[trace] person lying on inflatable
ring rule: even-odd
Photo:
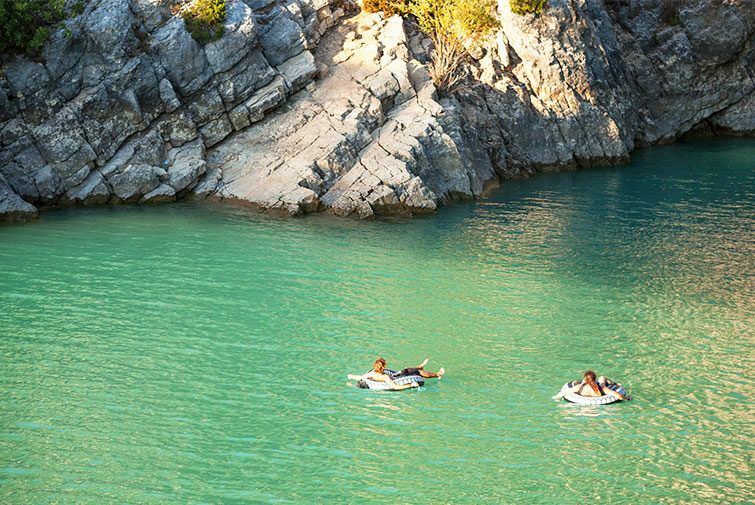
[[[625,396],[609,387],[616,384],[603,376],[596,380],[596,374],[591,369],[584,373],[582,382],[576,382],[571,383],[571,387],[563,389],[557,394],[551,398],[558,400],[571,393],[587,397],[599,397],[609,395],[621,400],[631,400],[631,396]]]
[[[414,381],[407,384],[399,385],[394,383],[392,379],[406,376],[417,375],[426,378],[441,378],[445,372],[442,366],[437,373],[425,372],[424,367],[428,362],[427,358],[423,363],[416,367],[407,367],[392,375],[384,373],[386,366],[386,362],[384,358],[380,357],[373,363],[373,370],[361,375],[355,375],[349,374],[347,379],[359,381],[365,379],[369,379],[378,382],[388,382],[394,390],[400,390],[415,387],[419,387]]]

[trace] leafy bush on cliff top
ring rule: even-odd
[[[499,25],[495,15],[495,0],[408,0],[402,12],[414,17],[421,30],[431,38],[434,48],[428,68],[429,73],[440,92],[450,90],[462,77],[461,64],[467,52],[466,44],[469,40],[486,34]]]
[[[195,0],[181,14],[187,29],[194,39],[201,43],[205,43],[220,38],[224,33],[225,28],[223,24],[227,15],[225,0]]]
[[[366,12],[371,13],[382,11],[386,17],[390,17],[396,14],[402,14],[405,7],[405,1],[401,0],[363,0],[363,8]]]
[[[512,12],[518,15],[537,14],[543,11],[547,3],[547,0],[509,0],[509,5]]]
[[[49,37],[50,27],[65,19],[66,15],[64,9],[63,0],[0,0],[0,52],[23,52],[30,55],[39,51]]]

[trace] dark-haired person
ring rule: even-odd
[[[355,375],[349,374],[348,379],[358,381],[364,379],[368,379],[379,382],[389,382],[393,388],[398,390],[416,387],[414,381],[404,385],[398,385],[393,382],[393,378],[415,375],[425,378],[441,378],[445,371],[443,367],[436,373],[428,372],[424,370],[424,366],[428,363],[426,359],[418,367],[408,367],[401,370],[392,376],[383,372],[386,367],[386,362],[384,358],[380,357],[374,362],[372,370],[362,375]]]
[[[590,397],[598,397],[608,395],[613,396],[621,400],[631,400],[631,396],[625,396],[620,393],[609,388],[608,386],[614,383],[601,376],[602,381],[598,382],[595,372],[588,370],[584,373],[582,382],[574,384],[570,387],[561,391],[553,397],[554,401],[560,399],[567,394],[573,393],[581,396]]]

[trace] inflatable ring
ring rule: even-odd
[[[404,385],[413,382],[417,383],[418,386],[424,386],[424,378],[418,375],[400,376],[402,377],[393,378],[396,373],[396,371],[385,369],[384,373],[392,377],[394,383],[398,385]],[[390,391],[394,390],[391,384],[387,382],[381,382],[368,379],[363,379],[358,382],[359,387],[374,390],[386,390]]]
[[[568,393],[563,396],[564,400],[574,403],[584,405],[603,405],[613,403],[621,400],[611,395],[605,395],[598,397],[592,397],[579,395],[575,393]],[[626,397],[626,392],[621,385],[615,383],[607,387],[617,392]],[[576,384],[573,382],[568,382],[562,387],[562,391]]]

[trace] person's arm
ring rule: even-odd
[[[407,384],[399,385],[394,382],[389,378],[388,382],[390,383],[394,391],[395,390],[400,390],[412,388],[416,387],[420,387],[419,386],[415,381],[412,381]]]
[[[347,376],[348,380],[354,380],[358,381],[363,379],[364,378],[366,374],[364,375],[358,375],[348,374]]]
[[[627,395],[623,395],[620,393],[609,388],[604,388],[604,392],[605,391],[610,395],[615,397],[621,400],[631,400],[631,396]]]
[[[581,383],[567,389],[563,389],[557,394],[552,397],[554,400],[558,400],[562,398],[567,394],[573,393],[577,393],[582,385]]]

